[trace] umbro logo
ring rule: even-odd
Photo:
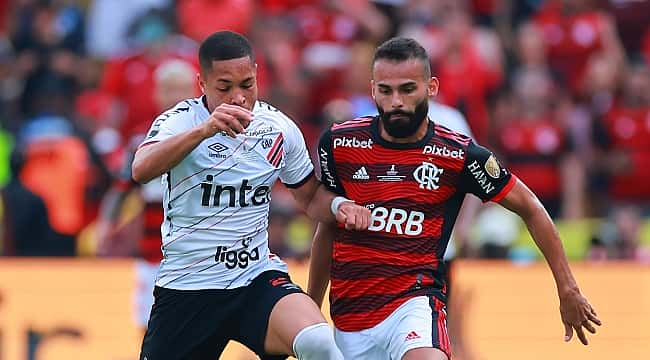
[[[220,143],[214,143],[210,145],[209,144],[208,148],[213,151],[218,153],[228,149],[228,147]]]
[[[366,166],[363,166],[357,170],[353,175],[352,178],[355,180],[369,180],[370,177],[369,176],[365,167]]]
[[[214,143],[210,145],[209,144],[208,149],[212,151],[208,155],[212,158],[219,158],[224,159],[228,156],[225,154],[219,154],[222,152],[228,149],[228,147],[220,143]]]
[[[409,341],[421,338],[415,331],[412,331],[408,333],[404,341]]]

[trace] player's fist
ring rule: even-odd
[[[370,210],[362,206],[357,205],[352,201],[344,201],[339,204],[336,216],[337,221],[345,225],[346,229],[353,230],[365,230],[369,227],[371,213]]]
[[[202,124],[203,136],[206,138],[214,136],[216,133],[223,132],[234,138],[238,134],[243,133],[253,117],[253,113],[250,111],[239,106],[228,104],[222,104],[215,108],[215,109],[207,120]]]

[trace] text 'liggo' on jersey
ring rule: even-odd
[[[163,258],[156,282],[157,286],[182,290],[235,288],[248,285],[257,275],[268,270],[287,271],[286,264],[269,252],[267,228],[271,188],[278,177],[289,187],[298,187],[312,175],[313,169],[301,132],[291,119],[267,103],[258,100],[253,109],[254,117],[245,133],[233,138],[220,133],[204,140],[176,166],[163,176],[165,220],[161,226]],[[198,126],[210,117],[204,98],[184,100],[157,118],[142,146],[154,142],[160,141]]]
[[[429,121],[426,136],[416,143],[408,144],[389,143],[379,136],[378,118],[367,117],[335,125],[322,135],[318,151],[322,182],[332,191],[346,197],[371,210],[372,216],[369,229],[363,232],[349,231],[339,226],[334,239],[330,297],[332,317],[337,328],[344,331],[357,331],[375,326],[410,297],[421,295],[435,295],[444,300],[446,289],[440,267],[447,243],[465,194],[470,192],[485,201],[499,201],[515,185],[515,178],[505,169],[500,166],[492,153],[472,142],[470,138]]]

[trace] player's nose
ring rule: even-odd
[[[247,101],[246,97],[242,94],[235,94],[232,99],[231,102],[231,104],[240,106],[244,107],[247,105]]]
[[[399,94],[395,93],[394,93],[391,98],[391,107],[394,109],[403,107],[404,103],[401,96]]]

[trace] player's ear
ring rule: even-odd
[[[375,84],[374,80],[371,80],[371,95],[374,100],[376,100],[375,97]]]
[[[197,80],[202,93],[205,94],[206,94],[206,90],[207,86],[206,87],[206,82],[203,75],[202,76],[202,72],[198,72],[196,75]]]
[[[428,95],[429,97],[436,96],[438,92],[439,86],[439,80],[435,77],[431,77],[429,81],[428,88]]]

